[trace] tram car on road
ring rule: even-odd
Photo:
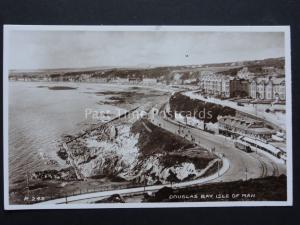
[[[241,137],[243,138],[239,139],[240,141],[244,142],[249,145],[250,145],[253,150],[259,149],[280,159],[282,158],[283,152],[279,149],[271,144],[265,143],[259,140],[255,140],[247,137]]]
[[[250,145],[246,143],[241,141],[242,140],[238,140],[234,142],[235,147],[239,149],[248,153],[252,152]]]

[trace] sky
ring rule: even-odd
[[[280,57],[284,56],[284,32],[206,32],[150,31],[56,31],[13,31],[10,33],[9,46],[9,69],[14,70],[24,70],[68,68],[109,67],[146,67],[165,66],[188,65],[198,65],[212,63],[217,63]]]

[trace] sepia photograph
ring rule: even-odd
[[[292,180],[292,135],[290,39],[290,26],[66,26],[4,25],[3,117],[4,129],[4,209],[60,209],[83,208],[198,207],[254,206],[289,206],[293,205]]]

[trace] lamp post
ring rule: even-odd
[[[144,172],[144,194],[146,191],[146,187],[147,183],[146,178],[146,172]]]
[[[30,196],[29,183],[29,179],[28,170],[26,173],[26,180],[27,190],[27,194],[28,200],[30,200]]]
[[[220,161],[218,159],[218,178],[220,175]]]

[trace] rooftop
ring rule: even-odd
[[[262,127],[258,127],[260,128],[250,128],[249,130],[253,133],[260,134],[264,134],[268,133],[269,134],[273,134],[277,132],[268,128]]]
[[[219,122],[235,127],[245,129],[250,129],[257,133],[260,133],[271,132],[271,130],[262,126],[264,126],[262,121],[249,118],[242,118],[230,116],[225,116],[221,118],[220,117]]]

